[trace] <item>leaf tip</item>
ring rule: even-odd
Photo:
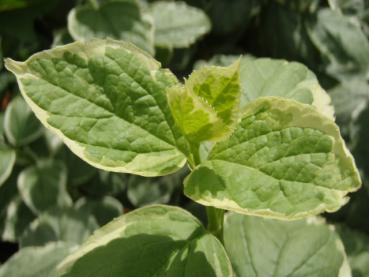
[[[4,60],[5,68],[9,71],[15,74],[21,74],[25,72],[26,70],[24,63],[22,62],[15,61],[9,58],[5,58]]]

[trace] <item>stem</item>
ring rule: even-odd
[[[215,208],[210,206],[208,207],[206,207],[206,208],[208,223],[207,229],[214,235],[223,243],[223,235],[224,215],[224,210]]]
[[[224,210],[209,206],[207,206],[206,209],[208,223],[207,227],[208,231],[218,238],[223,244],[223,236],[224,214]],[[190,145],[192,156],[190,160],[189,158],[189,162],[191,171],[198,165],[201,163],[200,151],[200,144],[190,144]]]

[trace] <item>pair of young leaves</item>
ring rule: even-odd
[[[169,70],[160,68],[160,64],[151,57],[130,44],[111,40],[94,40],[86,43],[78,42],[36,54],[23,63],[6,60],[6,67],[16,75],[22,94],[42,123],[57,133],[75,154],[96,167],[110,171],[125,172],[147,176],[155,176],[168,174],[181,168],[188,161],[194,169],[185,182],[185,193],[194,200],[202,204],[244,213],[283,218],[297,218],[326,211],[335,211],[347,201],[346,194],[360,187],[360,179],[353,160],[346,148],[326,102],[327,96],[311,76],[293,89],[284,86],[290,85],[277,82],[275,95],[283,95],[289,99],[267,96],[240,105],[239,61],[228,67],[205,67],[191,74],[183,86]],[[262,70],[260,76],[269,77],[271,68],[255,62],[255,70]],[[249,66],[243,65],[243,79],[255,74]],[[199,151],[200,145],[212,146],[210,150],[204,151],[200,158]],[[255,82],[248,85],[254,91],[261,81],[254,77]],[[264,78],[265,84],[258,90],[267,91],[268,82]],[[292,80],[296,78],[297,71],[290,74]],[[308,103],[313,105],[302,104],[296,101]],[[316,107],[326,114],[322,114]]]

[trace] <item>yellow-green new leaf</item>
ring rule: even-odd
[[[306,220],[295,221],[289,222],[264,218],[254,217],[236,214],[229,214],[225,216],[224,235],[224,244],[233,266],[236,276],[255,277],[259,276],[290,277],[304,276],[315,277],[351,277],[350,270],[342,242],[331,226],[325,225],[323,220],[316,218],[309,218]]]
[[[6,60],[6,67],[15,74],[22,94],[42,123],[59,135],[74,153],[87,162],[94,166],[108,171],[125,172],[148,176],[164,175],[176,171],[185,164],[185,142],[175,124],[166,100],[166,89],[178,82],[174,75],[168,70],[161,69],[160,64],[144,52],[128,43],[111,40],[93,40],[88,42],[77,42],[35,54],[24,62],[16,62],[10,59]]]
[[[99,229],[75,252],[65,259],[59,266],[57,276],[71,277],[90,276],[100,277],[113,276],[135,277],[140,276],[168,276],[201,277],[209,276],[220,277],[232,277],[232,268],[222,244],[212,235],[208,233],[198,220],[189,213],[180,208],[160,205],[156,205],[139,209],[118,218]]]
[[[170,107],[177,124],[185,135],[191,142],[198,143],[209,140],[215,140],[223,137],[231,131],[237,118],[239,107],[240,92],[239,73],[239,61],[237,61],[228,67],[223,67],[213,66],[205,67],[193,72],[183,86],[176,86],[168,89],[168,98]]]
[[[210,153],[208,160],[199,165],[185,180],[185,192],[187,196],[202,204],[230,210],[242,213],[286,219],[294,219],[326,211],[331,212],[335,211],[347,202],[347,193],[356,190],[360,187],[361,181],[352,157],[346,148],[338,129],[334,122],[320,114],[314,107],[291,100],[273,97],[265,97],[252,102],[245,108],[242,118],[232,135],[227,139],[216,144]]]

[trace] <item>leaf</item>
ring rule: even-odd
[[[361,76],[365,78],[369,71],[369,42],[365,36],[359,25],[349,18],[327,8],[319,10],[316,21],[313,21],[308,24],[308,32],[311,39],[322,55],[328,62],[327,72],[334,78],[344,80],[348,79],[348,78]]]
[[[72,251],[71,247],[64,243],[51,243],[43,247],[28,247],[22,249],[11,257],[5,264],[0,267],[0,277],[6,277],[10,276],[15,277],[31,277],[38,276],[49,277],[53,276],[54,269],[60,261]]]
[[[102,1],[96,8],[89,4],[78,6],[71,10],[68,16],[68,29],[71,36],[76,40],[89,40],[93,38],[110,38],[128,41],[149,52],[150,53],[154,53],[153,42],[154,31],[153,26],[153,19],[147,14],[143,14],[140,10],[139,4],[135,1],[131,0],[126,0],[124,1]]]
[[[146,205],[155,204],[165,204],[169,202],[172,194],[175,188],[176,188],[176,184],[171,182],[165,182],[165,180],[159,179],[144,178],[136,176],[130,176],[128,183],[127,192],[127,197],[134,207],[141,207]]]
[[[66,189],[66,170],[64,166],[61,162],[55,161],[44,160],[33,166],[28,167],[21,172],[18,178],[17,186],[21,196],[24,201],[31,210],[37,214],[42,212],[53,206],[65,207],[71,205],[72,201]]]
[[[261,58],[257,59],[246,59],[241,64],[240,75],[243,91],[243,101],[247,103],[260,97],[269,96],[276,96],[295,100],[305,104],[310,104],[316,107],[324,115],[332,119],[334,118],[334,112],[333,108],[330,104],[331,100],[329,96],[321,87],[314,73],[302,64],[295,62],[288,62],[284,60],[274,60],[266,58]]]
[[[150,9],[153,15],[155,26],[155,45],[160,47],[171,48],[186,48],[188,47],[201,37],[210,31],[211,26],[208,18],[202,10],[188,5],[183,1],[173,2],[159,1],[151,4]]]
[[[347,193],[357,190],[361,184],[360,176],[355,166],[353,158],[346,148],[338,129],[334,122],[318,113],[313,107],[290,100],[273,97],[265,97],[251,102],[245,109],[241,120],[234,132],[229,138],[216,144],[211,151],[207,160],[198,166],[185,180],[185,194],[195,201],[201,204],[248,214],[286,219],[293,219],[300,218],[325,211],[332,212],[337,210],[348,201]]]
[[[42,123],[59,135],[74,153],[93,166],[110,171],[132,173],[147,176],[165,175],[180,169],[185,163],[186,143],[175,126],[166,99],[166,88],[178,83],[171,71],[162,69],[156,61],[130,44],[111,40],[94,40],[87,43],[77,42],[36,54],[23,63],[6,60],[6,67],[16,75],[23,95]]]
[[[249,56],[243,56],[240,60],[240,78],[242,90],[241,99],[241,106],[243,107],[248,103],[260,97],[271,96],[281,97],[295,100],[305,104],[310,104],[316,107],[322,113],[333,120],[335,111],[331,105],[331,100],[329,96],[321,87],[314,73],[302,64],[295,62],[290,62],[278,59],[262,58],[256,58]],[[208,62],[211,64],[227,65],[236,59],[236,56],[216,55]]]
[[[311,218],[306,221],[305,220],[289,222],[247,216],[236,214],[226,214],[224,230],[224,244],[233,266],[236,276],[273,276],[277,277],[294,276],[302,276],[317,277],[324,276],[341,277],[350,276],[350,270],[347,264],[343,246],[338,236],[329,226],[317,222],[317,219]]]
[[[263,56],[268,56],[276,58],[281,58],[292,61],[298,61],[302,62],[311,68],[317,69],[321,62],[319,52],[311,41],[307,30],[306,23],[313,15],[306,13],[295,12],[297,10],[310,8],[302,5],[312,5],[316,0],[304,1],[288,1],[288,6],[275,3],[273,3],[278,1],[270,1],[270,4],[266,5],[259,19],[260,21],[260,27],[256,29],[257,34],[256,38],[258,42],[257,46],[260,50]],[[294,6],[296,7],[287,7],[289,6]]]
[[[365,106],[368,101],[369,97],[369,87],[366,81],[358,79],[355,79],[342,83],[329,90],[330,97],[331,96],[337,118],[337,122],[341,129],[341,132],[348,133],[348,128],[349,124],[353,121],[355,117]]]
[[[44,245],[52,241],[62,241],[70,243],[72,245],[76,245],[80,244],[86,240],[98,226],[96,221],[92,214],[90,214],[88,210],[84,208],[53,208],[39,215],[24,232],[20,240],[21,247],[32,246],[39,246]]]
[[[2,146],[0,142],[0,188],[8,178],[12,172],[15,162],[16,158],[16,154],[15,150],[6,146]]]
[[[261,6],[261,1],[255,0],[236,0],[225,2],[220,0],[201,1],[193,0],[189,2],[191,2],[194,4],[199,5],[199,3],[204,2],[201,6],[205,9],[208,15],[210,16],[212,24],[212,32],[218,35],[228,35],[227,39],[231,39],[232,35],[234,35],[229,33],[240,33],[244,31],[250,25],[250,21],[260,12]]]
[[[75,155],[68,149],[65,147],[58,153],[57,157],[61,159],[66,165],[68,174],[68,185],[74,186],[78,186],[83,184],[89,181],[93,177],[97,174],[97,170]]]
[[[15,146],[23,146],[28,144],[34,141],[42,135],[43,131],[42,127],[39,123],[34,115],[25,102],[21,97],[17,97],[11,101],[5,112],[4,122],[4,126],[5,134],[10,143]]]
[[[223,277],[232,276],[232,270],[224,249],[219,241],[202,227],[199,221],[186,211],[176,207],[156,205],[139,209],[118,218],[95,232],[78,250],[68,257],[59,265],[58,276],[124,276],[128,277],[145,276],[180,276],[189,277],[216,276]]]
[[[344,244],[349,261],[352,271],[352,277],[366,277],[369,273],[369,266],[368,262],[369,258],[369,237],[364,234],[350,229],[343,226],[337,229]]]
[[[6,209],[6,214],[4,224],[4,229],[2,235],[2,240],[13,242],[17,242],[17,241],[24,231],[32,221],[35,217],[28,207],[24,203],[19,197],[15,197],[9,204]]]
[[[91,214],[96,218],[97,222],[100,226],[104,225],[110,221],[114,218],[120,216],[123,212],[123,207],[121,203],[115,198],[110,196],[105,196],[100,199],[90,199],[85,197],[81,198],[75,203],[75,207],[80,210],[84,210]]]
[[[183,86],[175,86],[168,89],[168,99],[170,108],[178,126],[191,142],[198,143],[208,140],[214,140],[222,138],[230,132],[237,118],[240,94],[239,73],[239,62],[237,61],[227,68],[213,66],[205,67],[193,72]]]

